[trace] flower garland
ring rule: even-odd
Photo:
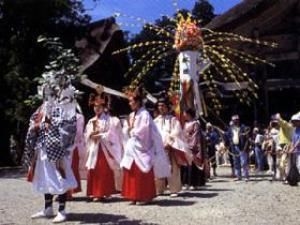
[[[174,48],[179,51],[188,50],[198,50],[202,49],[203,42],[201,29],[199,28],[194,20],[192,20],[190,16],[186,19],[181,16],[180,20],[179,20],[175,34],[175,39]]]

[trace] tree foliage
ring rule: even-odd
[[[204,26],[210,22],[216,15],[214,13],[214,9],[212,5],[206,0],[198,0],[195,4],[193,9],[192,10],[192,15],[199,20],[201,25]]]
[[[23,142],[28,119],[33,110],[26,100],[30,96],[36,94],[37,79],[43,72],[47,63],[50,52],[37,43],[37,37],[41,35],[49,37],[59,37],[63,45],[67,48],[73,48],[75,37],[80,36],[90,19],[86,14],[81,0],[0,0],[0,87],[1,91],[0,100],[0,120],[1,126],[0,133],[2,141],[1,140],[0,152],[3,157],[0,158],[0,165],[7,164],[8,160],[9,140],[12,140],[11,135],[13,135],[17,145],[16,150],[21,152],[22,140]],[[192,14],[199,19],[206,23],[214,16],[212,6],[205,0],[199,0],[195,5]],[[170,75],[174,61],[169,59],[163,62],[152,72],[154,76],[158,76],[166,77]],[[154,22],[158,25],[168,28],[168,26],[174,26],[174,23],[166,17],[163,17]],[[145,40],[152,35],[144,28],[132,41]],[[149,80],[145,82],[154,89],[156,85],[153,83],[154,77],[150,75]],[[136,59],[140,53],[134,53],[131,58]],[[93,0],[96,2],[101,0]]]
[[[49,52],[40,46],[36,41],[38,36],[42,35],[60,37],[63,44],[69,47],[74,47],[75,36],[80,34],[82,27],[86,25],[90,19],[85,13],[82,1],[78,0],[0,0],[0,78],[1,92],[0,99],[1,125],[1,135],[2,139],[0,151],[7,153],[9,136],[14,135],[18,142],[23,139],[24,131],[28,117],[33,110],[24,103],[28,96],[36,93],[36,85],[34,78],[40,76],[47,61]],[[7,158],[2,158],[2,160],[7,162]]]

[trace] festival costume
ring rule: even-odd
[[[187,166],[188,167],[183,166],[182,169],[182,183],[192,188],[196,188],[205,184],[204,163],[204,153],[202,148],[201,137],[201,130],[199,122],[196,120],[191,120],[185,122],[183,131],[186,142],[193,155],[193,159],[192,164]]]
[[[166,156],[163,149],[162,139],[149,113],[143,107],[135,112],[132,112],[129,116],[128,128],[126,132],[125,139],[126,141],[124,149],[124,155],[120,165],[123,169],[123,182],[122,195],[127,199],[134,201],[142,201],[146,202],[150,201],[155,197],[156,193],[154,179],[154,177],[162,178],[170,175],[169,165],[166,160]]]
[[[115,116],[111,116],[111,126],[114,127],[115,133],[115,139],[114,146],[120,154],[118,156],[118,160],[117,158],[118,165],[114,170],[114,174],[115,188],[117,191],[121,191],[122,189],[123,178],[123,174],[121,169],[119,165],[120,165],[122,157],[123,157],[123,138],[122,127],[121,122],[119,118]]]
[[[89,121],[86,127],[86,133],[85,133],[87,152],[88,154],[87,159],[86,166],[88,170],[87,181],[87,195],[92,197],[97,198],[107,197],[116,192],[115,182],[114,177],[114,171],[119,170],[119,163],[121,159],[121,150],[115,144],[120,142],[120,141],[116,133],[115,128],[112,124],[111,117],[105,113],[101,113],[100,117],[95,117],[90,120]],[[91,134],[95,131],[99,131],[99,138],[95,140],[91,138]]]
[[[61,42],[56,38],[47,38],[43,37],[37,41],[44,42],[45,46],[49,47],[51,61],[45,68],[44,72],[39,80],[38,93],[36,97],[43,98],[43,104],[31,118],[31,123],[27,135],[25,146],[26,150],[25,161],[29,162],[31,174],[28,178],[32,181],[33,189],[38,192],[44,194],[45,202],[45,209],[31,216],[34,218],[45,217],[53,215],[53,210],[52,205],[53,199],[53,195],[58,195],[59,206],[57,215],[53,220],[54,223],[62,222],[66,220],[65,206],[67,197],[67,190],[77,188],[77,183],[71,167],[71,160],[76,132],[76,90],[72,83],[79,75],[78,71],[79,67],[76,65],[77,59],[70,49],[66,50],[62,47]],[[56,47],[61,45],[61,49]]]
[[[180,123],[175,116],[169,115],[160,115],[154,119],[154,121],[162,137],[163,143],[167,154],[169,158],[171,169],[171,176],[168,177],[167,180],[169,188],[171,194],[174,193],[178,193],[181,189],[182,184],[181,183],[181,178],[180,169],[181,165],[187,166],[187,165],[191,164],[192,159],[192,155],[187,146],[184,139],[182,129]],[[162,194],[166,187],[166,180],[162,178],[163,179],[156,179],[156,184],[157,194]]]
[[[71,198],[73,193],[77,193],[82,191],[81,184],[80,170],[82,169],[81,162],[85,155],[85,148],[84,133],[83,135],[84,129],[84,116],[81,114],[77,113],[76,116],[76,134],[72,154],[72,169],[77,182],[77,186],[75,189],[71,189],[68,193],[68,197]]]
[[[53,222],[58,222],[66,220],[65,208],[65,204],[67,196],[66,192],[78,186],[71,167],[71,153],[76,131],[76,127],[75,106],[73,111],[72,103],[66,103],[63,108],[61,103],[59,104],[54,101],[45,101],[41,107],[32,115],[26,141],[26,149],[25,158],[31,162],[29,171],[31,171],[30,176],[28,176],[28,180],[32,182],[33,190],[40,193],[43,193],[45,198],[45,206],[44,210],[32,215],[33,219],[41,217],[47,217],[53,215],[52,202],[53,204],[53,196],[58,194],[59,207],[57,216],[54,218]]]

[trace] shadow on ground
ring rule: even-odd
[[[218,196],[218,193],[205,193],[193,191],[194,192],[187,192],[180,194],[180,196],[185,197],[190,197],[205,198],[210,198]]]
[[[196,203],[195,201],[189,201],[177,199],[157,199],[151,204],[160,206],[164,207],[175,206],[190,206]]]
[[[146,225],[150,224],[142,221],[140,220],[131,220],[126,217],[127,216],[121,215],[106,214],[98,213],[69,213],[68,216],[68,222],[78,222],[81,224],[94,224],[121,225]],[[155,225],[157,224],[152,223],[151,224]]]
[[[25,175],[28,173],[21,167],[1,167],[0,170],[0,178],[9,178],[14,179],[21,178],[25,178]]]
[[[203,191],[218,192],[233,191],[235,190],[233,189],[219,188],[200,188],[199,191]]]
[[[115,196],[111,197],[108,199],[101,199],[97,201],[93,201],[93,199],[89,197],[85,196],[78,196],[74,195],[72,199],[71,199],[67,201],[77,202],[81,202],[96,203],[104,203],[102,204],[109,203],[113,203],[125,201],[125,199],[124,199],[119,196]]]
[[[229,179],[224,179],[214,178],[212,179],[208,182],[215,183],[220,183],[231,182],[231,180]]]

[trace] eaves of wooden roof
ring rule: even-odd
[[[250,21],[255,17],[259,15],[263,15],[265,11],[266,11],[278,4],[280,4],[280,8],[285,8],[300,1],[298,0],[245,0],[240,3],[223,14],[213,19],[206,27],[210,29],[222,31],[232,31],[241,26],[248,23]]]

